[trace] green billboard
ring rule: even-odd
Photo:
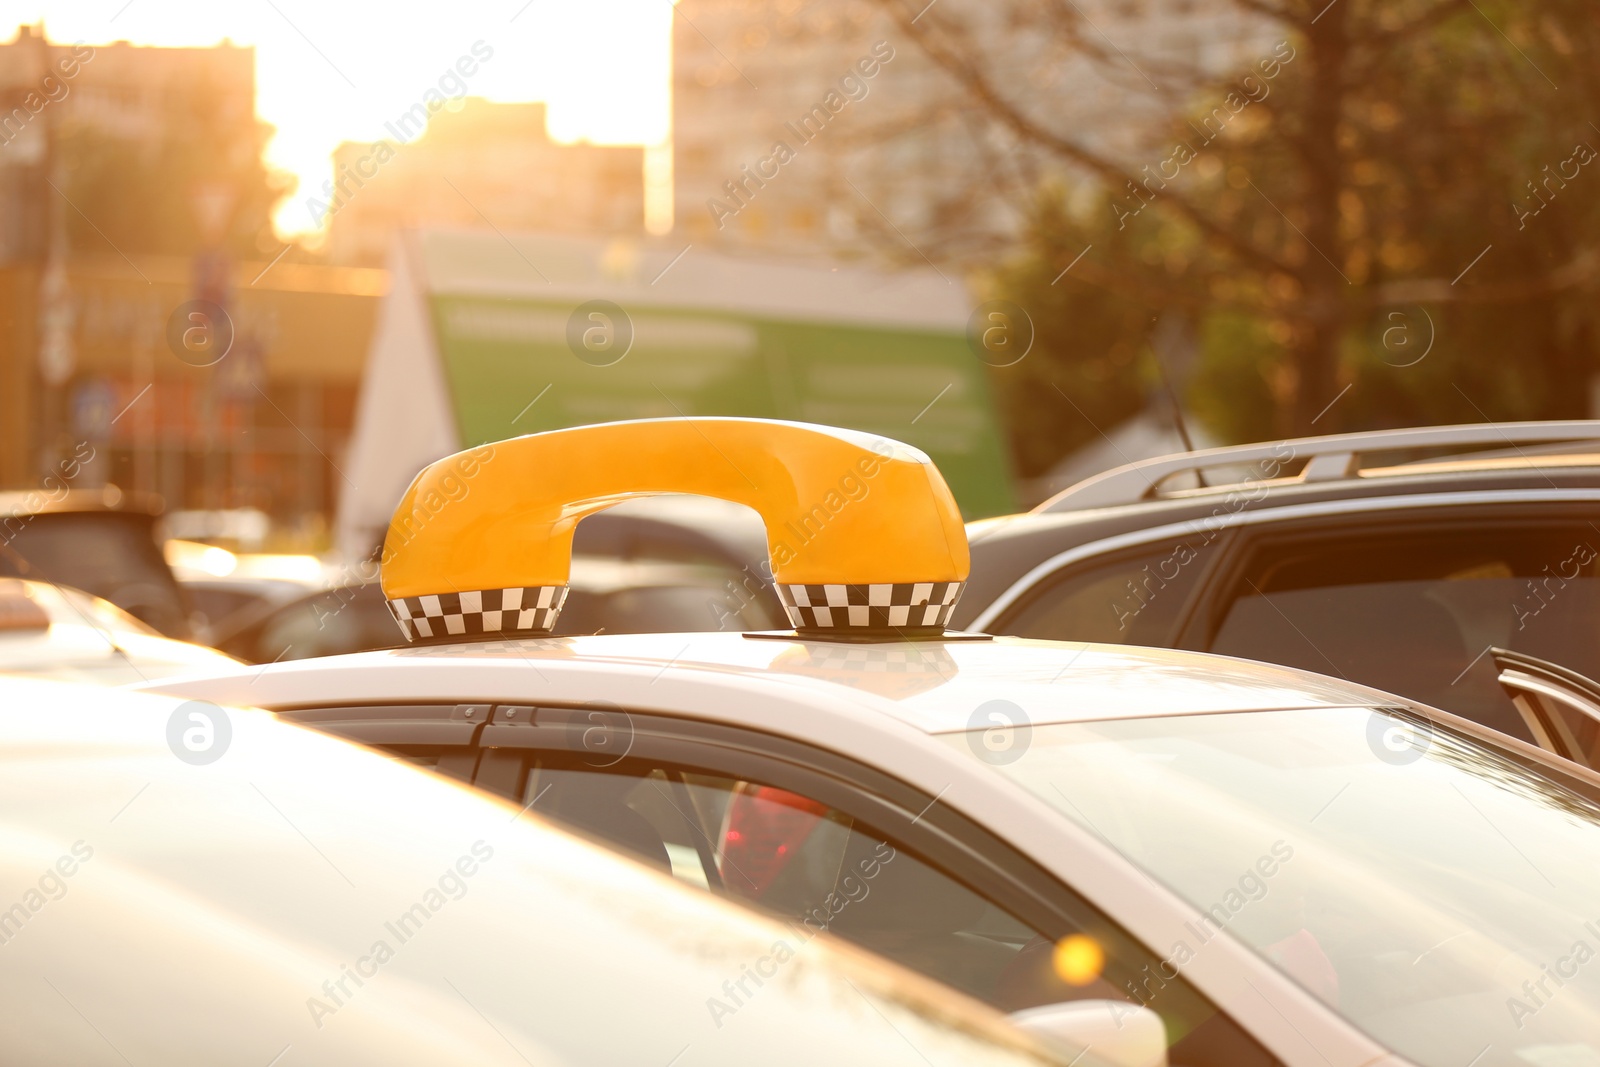
[[[773,418],[845,427],[895,438],[922,449],[938,464],[968,520],[1013,511],[1016,502],[984,367],[965,340],[970,303],[965,291],[934,272],[885,274],[860,269],[739,259],[695,248],[679,251],[548,236],[424,232],[401,243],[368,365],[352,448],[352,482],[383,487],[371,500],[372,509],[421,465],[452,449],[545,430],[626,419],[719,416]]]

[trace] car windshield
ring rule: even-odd
[[[1355,707],[1061,724],[1032,728],[1022,755],[1001,763],[979,735],[955,734],[946,739],[959,751],[972,753],[1113,847],[1204,913],[1192,942],[1174,946],[1167,963],[1179,970],[1221,926],[1376,1039],[1425,1067],[1600,1063],[1600,809],[1567,781],[1539,775],[1493,749],[1398,714]]]

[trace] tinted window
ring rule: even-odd
[[[1171,644],[1183,611],[1211,547],[1202,534],[1183,541],[1166,542],[1114,560],[1070,569],[1044,583],[997,623],[995,632],[1030,638],[1155,645]]]
[[[84,590],[107,600],[168,636],[188,637],[187,611],[181,593],[154,540],[149,516],[112,513],[48,513],[10,520],[23,526],[7,529],[9,546],[26,561],[32,577]]]
[[[1600,532],[1585,524],[1420,530],[1380,537],[1345,536],[1339,540],[1302,540],[1265,545],[1251,558],[1231,594],[1210,651],[1265,660],[1347,678],[1449,710],[1526,739],[1531,735],[1499,686],[1486,648],[1498,646],[1532,654],[1594,677],[1600,667]]]

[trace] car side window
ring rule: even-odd
[[[687,882],[787,921],[798,947],[818,933],[840,937],[1007,1011],[1077,999],[1108,999],[1144,1004],[1164,1015],[1176,1063],[1207,1067],[1274,1063],[1272,1058],[1182,980],[1164,980],[1153,973],[1157,960],[1086,904],[1077,901],[1078,921],[1071,929],[1038,929],[940,869],[902,842],[821,801],[780,787],[650,760],[626,758],[602,767],[568,752],[538,751],[522,756],[520,799],[525,807]],[[731,1011],[741,995],[736,979],[725,992]]]
[[[1215,539],[1203,533],[1184,539],[1161,542],[1109,561],[1068,568],[1044,580],[991,627],[994,632],[1029,638],[1163,646],[1171,643]]]
[[[1279,537],[1261,542],[1250,554],[1219,606],[1208,651],[1273,662],[1346,678],[1446,709],[1522,739],[1532,739],[1525,723],[1500,689],[1487,648],[1497,646],[1531,654],[1591,676],[1600,673],[1600,533],[1588,523],[1528,523],[1404,529],[1384,534],[1346,530],[1309,537]]]

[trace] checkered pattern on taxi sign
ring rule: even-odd
[[[946,627],[964,587],[963,582],[935,582],[931,583],[889,583],[858,585],[828,584],[777,584],[776,589],[792,624],[799,630],[823,629],[850,630]]]
[[[440,594],[390,599],[388,605],[407,640],[460,635],[504,634],[514,636],[549,633],[566,599],[568,586],[539,586]]]

